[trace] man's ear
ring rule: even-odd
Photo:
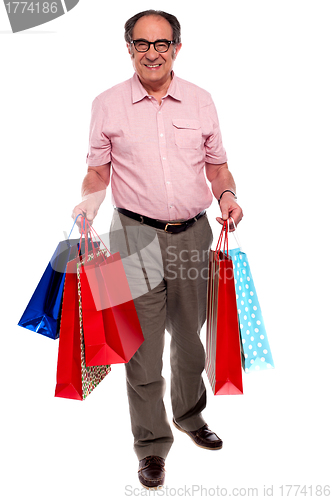
[[[175,48],[173,56],[174,61],[175,60],[182,46],[182,43],[180,43],[176,45]]]

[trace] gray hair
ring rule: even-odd
[[[179,22],[177,18],[173,15],[162,11],[156,10],[147,10],[139,13],[130,18],[125,24],[124,29],[125,27],[125,35],[124,33],[125,41],[128,43],[132,42],[132,35],[134,27],[136,23],[141,17],[148,16],[157,16],[165,18],[171,26],[173,31],[173,39],[176,45],[181,42],[181,27]]]

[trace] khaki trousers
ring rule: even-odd
[[[139,460],[149,455],[155,455],[166,458],[174,439],[166,413],[163,400],[166,384],[162,375],[165,329],[170,333],[171,400],[173,415],[176,421],[186,430],[195,430],[206,423],[201,414],[206,405],[206,391],[202,376],[205,365],[205,352],[200,337],[200,331],[206,319],[206,302],[208,267],[208,254],[212,241],[212,232],[206,215],[202,216],[193,226],[178,234],[171,234],[140,223],[121,214],[115,209],[110,231],[110,248],[112,253],[119,251],[121,255],[144,337],[144,342],[125,366],[128,397],[132,431],[134,438],[134,449]]]

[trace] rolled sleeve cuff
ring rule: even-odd
[[[98,155],[96,155],[92,153],[88,153],[86,157],[86,162],[88,166],[97,166],[104,165],[111,162],[111,158],[109,153],[105,152],[104,154],[100,154],[98,151]]]
[[[228,160],[226,152],[224,152],[224,153],[220,155],[206,154],[205,161],[206,163],[215,164],[222,164],[227,162]]]

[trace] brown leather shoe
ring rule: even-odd
[[[207,424],[195,431],[187,431],[180,427],[180,426],[173,417],[173,423],[176,428],[181,431],[187,434],[193,441],[196,445],[202,448],[207,449],[214,450],[218,450],[222,448],[223,444],[222,440],[213,432],[209,429]]]
[[[145,488],[158,490],[164,483],[165,479],[165,462],[164,458],[157,456],[148,456],[143,459],[139,461],[139,465],[138,476],[140,482]]]

